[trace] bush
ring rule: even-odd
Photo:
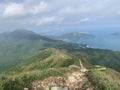
[[[95,90],[118,90],[119,86],[118,88],[117,84],[118,83],[117,80],[113,80],[112,76],[109,74],[109,71],[106,75],[106,71],[107,71],[109,70],[104,71],[92,70],[90,70],[87,74],[88,77],[90,81],[91,81],[95,88]],[[114,82],[113,83],[113,81],[114,81]]]
[[[3,88],[3,90],[23,90],[24,86],[24,83],[20,80],[18,79],[12,80],[9,79],[5,81],[2,86]]]

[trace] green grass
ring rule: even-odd
[[[54,68],[67,67],[73,64],[75,65],[79,65],[79,61],[78,58],[76,58],[70,55],[69,54],[62,51],[60,51],[54,48],[49,48],[51,49],[46,49],[42,51],[30,58],[24,60],[16,66],[12,68],[12,70],[16,70],[17,72],[26,71],[39,70],[37,69],[42,70],[48,68]]]
[[[78,49],[68,50],[69,52],[78,57],[83,57],[90,63],[94,65],[99,65],[111,68],[116,70],[120,72],[120,67],[119,69],[120,63],[120,52],[113,51],[109,50],[99,49],[95,49],[89,48],[91,49]]]
[[[115,71],[110,69],[102,70],[95,69],[91,69],[88,73],[87,75],[90,81],[91,81],[95,88],[95,90],[119,90],[120,88],[120,73],[119,73]]]
[[[24,60],[20,63],[14,67],[9,71],[5,73],[3,73],[1,77],[5,77],[4,76],[7,78],[3,78],[1,79],[3,87],[3,90],[22,90],[21,88],[27,87],[30,88],[29,86],[31,86],[30,84],[35,81],[38,80],[42,80],[48,77],[53,76],[61,76],[65,77],[65,74],[71,71],[69,70],[68,66],[75,64],[73,65],[79,65],[79,61],[78,58],[75,58],[67,53],[54,48],[49,48],[51,49],[46,49],[42,51],[30,58]]]
[[[42,80],[48,77],[53,76],[59,76],[66,77],[66,73],[74,71],[74,68],[73,70],[69,68],[67,68],[71,65],[75,65],[79,66],[79,59],[81,59],[83,65],[89,69],[90,69],[88,73],[87,72],[87,76],[94,86],[95,88],[95,90],[118,90],[120,85],[119,81],[120,79],[120,74],[117,72],[113,70],[109,69],[104,70],[100,71],[99,72],[98,68],[95,68],[84,59],[83,57],[81,58],[76,57],[70,54],[63,50],[59,50],[54,48],[49,48],[51,49],[46,49],[37,53],[37,54],[27,59],[23,60],[17,65],[10,70],[10,71],[2,73],[0,76],[0,80],[1,84],[0,86],[1,90],[21,90],[25,87],[31,88],[32,81],[33,82],[38,80]]]
[[[42,80],[48,77],[53,76],[65,76],[65,73],[69,71],[67,68],[62,68],[56,69],[52,68],[54,69],[48,69],[40,70],[36,70],[24,72],[18,73],[14,75],[10,75],[5,79],[0,80],[2,81],[1,85],[2,83],[2,86],[0,90],[23,90],[24,87],[26,87],[30,88],[32,83],[33,82],[37,80]]]
[[[9,69],[21,62],[21,61],[31,57],[32,56],[33,56],[44,49],[49,48],[56,48],[68,50],[71,54],[76,55],[76,56],[82,58],[80,57],[86,58],[87,61],[92,64],[97,64],[108,67],[114,69],[118,71],[120,71],[120,67],[119,69],[120,63],[120,52],[113,51],[100,49],[81,49],[81,47],[77,44],[64,42],[62,41],[53,40],[45,37],[40,36],[32,32],[24,31],[21,32],[21,34],[19,30],[19,34],[18,32],[16,36],[15,33],[17,32],[13,32],[9,34],[7,35],[9,36],[1,37],[0,40],[0,71],[4,71]]]

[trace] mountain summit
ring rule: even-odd
[[[24,58],[26,58],[37,53],[38,51],[48,48],[56,47],[59,48],[63,48],[68,47],[66,48],[74,47],[71,45],[76,45],[77,48],[80,45],[66,43],[66,42],[61,41],[48,38],[49,37],[42,36],[31,31],[25,30],[14,30],[16,31],[8,32],[4,33],[0,35],[1,36],[0,41],[0,60],[1,58],[0,63],[0,70],[11,68],[11,66],[12,66],[18,63]]]
[[[9,37],[19,39],[29,39],[33,40],[34,39],[38,39],[42,38],[42,39],[46,37],[44,37],[39,35],[31,31],[24,29],[20,29],[13,31],[9,33],[8,33],[7,37]]]

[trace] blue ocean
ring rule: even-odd
[[[76,27],[70,28],[70,27],[68,28],[56,28],[53,30],[51,31],[53,32],[49,32],[49,35],[54,35],[52,36],[60,35],[73,32],[77,32],[82,33],[80,32],[84,33],[88,33],[96,36],[94,37],[96,38],[82,38],[76,41],[72,41],[72,42],[82,44],[80,43],[87,44],[91,47],[94,48],[107,49],[120,51],[120,35],[114,35],[112,34],[114,33],[118,33],[120,34],[120,28],[116,27],[108,27],[110,28],[104,27],[99,27],[93,28],[95,27],[90,27],[84,28]],[[48,32],[47,33],[48,35]]]

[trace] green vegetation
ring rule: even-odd
[[[69,49],[68,50],[69,52],[78,57],[82,57],[86,58],[86,60],[90,63],[94,65],[99,65],[108,67],[116,70],[120,72],[120,67],[119,69],[120,65],[120,52],[108,50],[100,49],[96,49],[88,48],[86,49],[71,49],[73,50]]]
[[[14,74],[14,75],[9,74],[6,79],[1,79],[2,83],[1,82],[2,85],[0,90],[23,90],[24,86],[25,87],[31,88],[31,83],[34,81],[38,80],[42,80],[48,77],[53,76],[64,76],[63,72],[64,73],[69,70],[65,69],[66,68],[61,69],[63,68],[59,69],[50,69],[38,70],[23,72]]]
[[[90,64],[105,66],[112,68],[118,71],[120,71],[120,52],[113,51],[107,50],[96,49],[88,48],[83,48],[77,44],[54,40],[41,36],[38,35],[32,32],[26,31],[22,30],[24,31],[15,31],[11,33],[7,33],[4,35],[0,37],[0,71],[2,71],[0,75],[0,90],[23,90],[24,86],[30,89],[32,85],[31,86],[32,82],[39,80],[42,80],[48,77],[53,76],[59,76],[66,77],[66,73],[74,71],[77,68],[73,69],[70,69],[69,66],[75,66],[79,67],[79,59],[81,60],[83,65],[89,70],[87,74],[87,76],[95,88],[95,90],[118,90],[120,87],[120,73],[110,69],[100,69]],[[87,86],[92,84],[90,84],[88,82]],[[48,48],[50,49],[45,49]]]
[[[99,69],[94,67],[90,64],[81,56],[81,58],[79,55],[79,58],[68,53],[64,50],[61,50],[53,48],[49,48],[39,52],[35,55],[27,59],[23,60],[18,64],[12,68],[8,71],[7,72],[3,72],[0,76],[0,90],[23,90],[24,87],[26,87],[30,89],[32,87],[32,83],[38,80],[43,80],[48,77],[53,76],[59,76],[66,77],[66,73],[74,71],[74,68],[73,70],[69,68],[69,66],[74,65],[79,66],[79,59],[81,59],[83,65],[89,69],[89,71],[86,76],[89,78],[91,84],[92,82],[93,86],[94,84],[95,90],[118,90],[120,85],[119,81],[120,79],[120,73],[119,73],[115,71],[110,69],[106,69],[106,68],[102,70]]]
[[[40,51],[44,49],[53,47],[60,48],[65,48],[69,47],[72,48],[77,46],[77,47],[79,46],[75,44],[69,45],[71,44],[61,41],[59,41],[47,38],[43,36],[41,36],[29,31],[24,31],[25,30],[21,31],[16,31],[8,33],[2,34],[4,35],[0,37],[0,71],[2,71],[7,70],[13,66],[14,66],[23,60],[30,57],[34,55]]]
[[[28,71],[37,70],[41,70],[49,68],[53,68],[68,67],[69,65],[76,64],[74,65],[79,65],[79,61],[78,58],[76,58],[72,56],[67,53],[60,51],[54,48],[49,48],[51,49],[46,49],[40,52],[32,57],[28,59],[23,60],[23,61],[16,66],[12,68],[13,70],[20,71],[20,72],[23,71]]]
[[[2,82],[2,86],[0,87],[4,88],[0,90],[22,90],[21,88],[27,87],[30,88],[32,82],[38,80],[42,80],[48,77],[53,76],[61,76],[65,77],[66,72],[71,72],[68,67],[68,66],[73,65],[79,65],[79,60],[76,58],[75,58],[67,53],[65,52],[63,52],[53,48],[49,48],[51,49],[46,49],[40,52],[34,56],[28,59],[24,60],[19,64],[14,67],[9,71],[3,74],[2,73],[1,79],[0,81]],[[2,77],[5,76],[7,77]]]
[[[117,72],[110,69],[101,70],[95,69],[91,69],[88,73],[87,75],[90,80],[91,81],[95,88],[95,90],[119,90],[120,88],[120,73]]]
[[[0,71],[11,69],[13,65],[14,66],[32,56],[33,56],[38,53],[38,52],[43,50],[47,48],[55,48],[67,50],[72,54],[76,56],[82,58],[80,57],[86,58],[87,61],[92,64],[97,64],[108,67],[114,69],[118,71],[120,71],[120,67],[119,69],[120,63],[120,52],[111,51],[109,50],[97,49],[83,48],[77,44],[71,43],[69,43],[61,41],[50,39],[46,37],[38,35],[30,31],[24,31],[26,30],[21,31],[17,30],[19,31],[9,32],[11,33],[5,33],[1,36],[0,37]]]

